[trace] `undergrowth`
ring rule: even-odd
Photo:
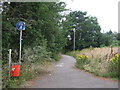
[[[18,77],[9,77],[8,63],[4,62],[3,63],[2,67],[3,67],[2,71],[3,81],[2,88],[6,89],[11,88],[20,88],[20,85],[25,82],[35,77],[35,76],[44,72],[48,72],[50,71],[47,66],[48,65],[52,64],[50,63],[54,63],[57,61],[52,58],[51,57],[51,52],[48,52],[44,46],[38,46],[33,48],[24,49],[22,60],[22,62],[20,70],[20,76]],[[59,58],[61,56],[57,55],[59,56],[55,55]],[[12,64],[13,64],[15,60],[11,60],[13,61]],[[5,61],[7,60],[2,60]]]

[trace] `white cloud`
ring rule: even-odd
[[[104,30],[105,32],[111,30],[114,32],[114,31],[118,32],[118,4],[119,0],[62,0],[66,2],[67,6],[66,8],[72,8],[70,9],[74,11],[75,10],[85,11],[88,12],[88,15],[95,16],[98,18],[98,21],[103,31]]]

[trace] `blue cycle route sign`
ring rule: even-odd
[[[25,30],[25,22],[18,22],[16,25],[17,29],[20,30]]]

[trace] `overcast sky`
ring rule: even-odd
[[[104,32],[111,30],[114,32],[114,31],[118,32],[118,3],[120,0],[63,0],[61,1],[65,1],[67,5],[66,9],[67,8],[68,8],[74,11],[75,10],[79,10],[84,12],[85,10],[88,14],[89,15],[94,16],[98,18],[99,26],[100,24],[102,31],[101,29],[102,33],[104,29]]]

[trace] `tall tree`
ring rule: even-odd
[[[63,12],[65,9],[65,3],[61,2],[60,3],[52,2],[17,2],[13,2],[8,6],[9,7],[5,9],[3,13],[3,26],[2,30],[3,48],[6,49],[12,48],[13,49],[18,49],[19,47],[19,32],[16,28],[16,23],[20,21],[24,21],[26,24],[26,29],[27,30],[23,31],[23,41],[22,46],[25,48],[31,48],[37,46],[46,46],[47,50],[51,52],[56,54],[60,51],[61,51],[64,46],[65,46],[65,42],[66,42],[64,38],[65,34],[63,29],[61,28],[60,27],[61,20],[64,16],[60,13]]]
[[[69,12],[71,13],[66,16],[66,20],[64,22],[64,29],[67,29],[72,38],[72,40],[68,42],[68,48],[67,46],[68,50],[70,47],[72,50],[73,44],[73,37],[74,39],[73,34],[73,28],[75,28],[76,32],[76,49],[80,49],[85,48],[92,46],[96,47],[100,46],[99,37],[100,39],[101,33],[100,31],[101,29],[99,25],[96,17],[88,16],[87,17],[87,12],[77,11],[72,11],[74,12]]]

